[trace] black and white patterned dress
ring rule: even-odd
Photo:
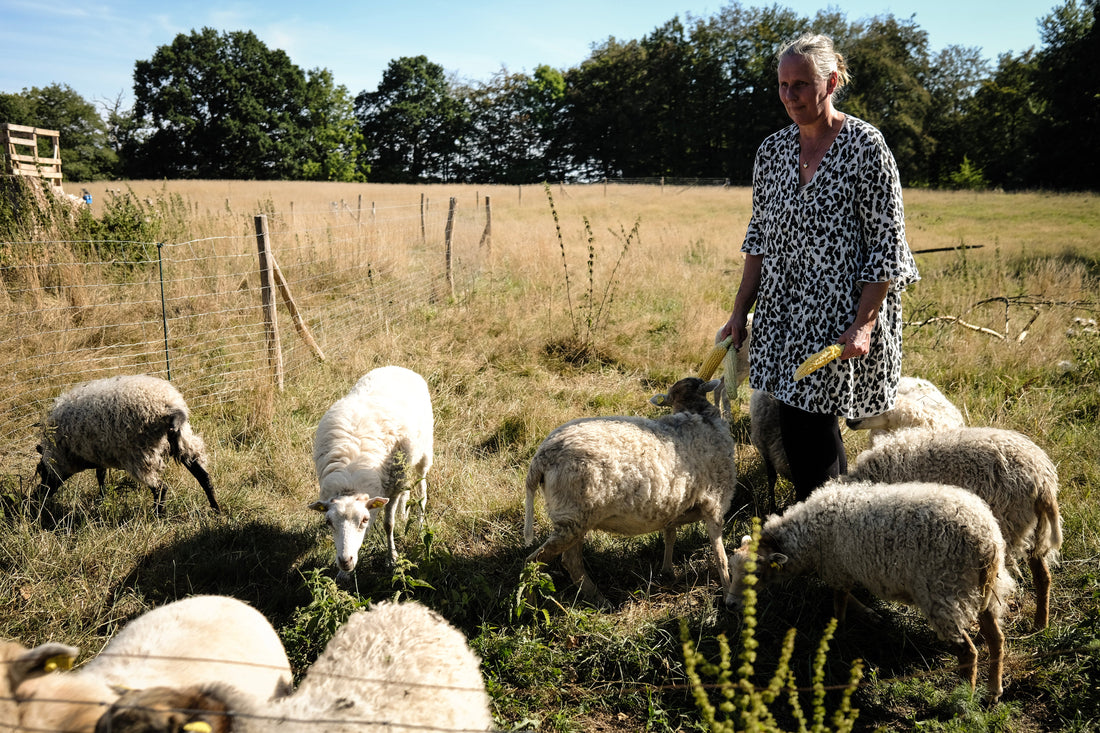
[[[762,256],[761,278],[755,306],[750,354],[750,386],[767,391],[781,401],[810,412],[856,418],[878,414],[893,407],[901,365],[901,290],[920,278],[905,238],[902,192],[896,163],[880,132],[870,124],[848,115],[810,182],[803,187],[799,180],[799,130],[794,124],[768,137],[759,147],[754,164],[752,215],[741,251]],[[833,343],[855,321],[863,283],[891,281],[873,332],[868,355],[832,363],[795,383],[792,378],[797,365],[808,356]]]

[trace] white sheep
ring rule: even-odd
[[[871,446],[887,433],[908,428],[921,427],[939,430],[945,430],[964,427],[966,423],[961,411],[929,380],[916,377],[904,376],[899,379],[897,399],[894,407],[886,412],[867,418],[845,420],[851,430],[869,430],[869,439]]]
[[[203,440],[191,430],[187,404],[176,388],[166,380],[146,375],[125,375],[96,380],[76,386],[56,399],[45,421],[42,439],[36,450],[42,455],[35,473],[49,496],[70,476],[86,469],[95,469],[98,483],[103,488],[107,468],[122,469],[152,491],[156,512],[162,513],[167,489],[161,475],[170,457],[179,462],[197,479],[214,511],[220,510],[206,469],[207,459]]]
[[[1000,624],[1004,601],[1015,585],[1004,564],[1005,546],[997,522],[988,506],[973,493],[957,487],[930,483],[881,484],[829,482],[780,515],[771,515],[763,525],[757,555],[760,579],[813,574],[836,591],[835,608],[837,619],[843,621],[849,591],[858,584],[880,598],[916,606],[923,613],[940,639],[957,645],[961,672],[974,689],[977,673],[977,651],[967,631],[976,619],[989,649],[988,690],[993,701],[1001,697],[1004,637]],[[745,537],[733,556],[731,570],[736,597],[740,600],[751,538]]]
[[[51,661],[63,660],[70,663],[79,650],[52,642],[29,650],[12,642],[0,648],[1,661],[9,661],[7,682],[16,713],[7,719],[17,722],[16,731],[64,731],[68,733],[91,733],[104,710],[118,697],[118,688],[139,688],[162,685],[179,686],[226,680],[262,700],[286,694],[292,690],[292,678],[287,656],[277,633],[261,612],[238,600],[224,596],[195,596],[152,609],[126,624],[93,659],[74,671],[49,672]]]
[[[895,407],[879,415],[859,420],[847,419],[846,424],[851,429],[866,429],[871,431],[869,436],[872,444],[887,433],[912,427],[925,427],[943,429],[961,427],[965,424],[961,412],[928,380],[916,377],[902,376],[899,381]],[[750,443],[757,449],[763,461],[768,482],[769,513],[776,510],[775,486],[778,476],[791,480],[791,472],[789,458],[782,441],[779,424],[779,402],[767,392],[754,390],[750,398]]]
[[[1000,526],[1007,549],[1010,568],[1018,571],[1017,559],[1026,558],[1033,577],[1036,599],[1034,623],[1036,629],[1045,628],[1048,622],[1051,576],[1048,561],[1056,561],[1062,542],[1061,521],[1057,497],[1058,477],[1055,465],[1041,448],[1021,433],[1005,429],[969,427],[946,431],[922,429],[903,430],[889,435],[858,456],[854,466],[843,480],[884,482],[927,481],[956,485],[974,492],[989,505]]]
[[[463,634],[437,613],[416,602],[396,603],[383,602],[353,614],[337,631],[293,695],[272,701],[262,700],[224,683],[185,688],[160,687],[124,693],[99,722],[96,733],[175,733],[181,730],[205,730],[214,733],[249,733],[256,731],[283,733],[347,733],[362,731],[487,731],[493,723],[478,657],[471,651]]]
[[[427,499],[426,476],[433,463],[434,420],[430,395],[425,380],[415,372],[398,366],[376,368],[360,378],[349,393],[331,406],[320,421],[313,440],[313,457],[320,488],[320,498],[308,506],[323,513],[333,535],[340,578],[346,578],[356,566],[359,551],[380,507],[386,506],[383,522],[392,562],[398,559],[393,532],[397,514],[405,521],[408,516],[407,498],[412,483],[419,482],[420,521],[423,522]]]
[[[722,537],[723,517],[734,495],[736,478],[735,449],[728,425],[706,396],[718,387],[718,379],[705,382],[693,377],[676,382],[666,395],[654,396],[653,403],[670,405],[674,413],[655,419],[625,416],[585,418],[570,421],[554,429],[535,452],[526,479],[525,541],[530,545],[534,539],[534,498],[540,484],[553,529],[548,539],[527,560],[545,562],[559,554],[581,592],[588,600],[601,605],[608,604],[585,570],[581,553],[586,532],[596,529],[632,536],[662,530],[664,539],[663,573],[672,572],[672,552],[678,526],[702,520],[707,528],[724,590],[729,589],[729,573]]]

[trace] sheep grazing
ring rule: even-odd
[[[359,551],[380,507],[386,506],[383,521],[392,562],[398,559],[393,532],[397,514],[405,521],[408,517],[407,499],[412,483],[419,482],[420,522],[424,517],[427,499],[426,477],[433,461],[434,420],[430,396],[425,380],[415,372],[398,366],[387,366],[372,370],[361,378],[347,395],[334,403],[321,419],[313,440],[313,458],[320,487],[320,498],[308,506],[323,513],[333,533],[340,579],[347,578],[356,566]]]
[[[757,556],[760,578],[766,581],[779,576],[814,574],[836,591],[836,616],[842,622],[850,589],[859,584],[880,598],[913,605],[921,610],[940,639],[957,645],[961,673],[974,689],[977,677],[977,651],[967,631],[976,619],[989,649],[988,691],[994,701],[1001,697],[1004,637],[1000,624],[1004,601],[1015,585],[1004,564],[1005,546],[996,520],[988,506],[973,493],[957,487],[928,483],[882,484],[829,482],[780,515],[772,515],[763,525]],[[733,556],[731,571],[736,597],[740,600],[751,538],[745,537]]]
[[[1058,487],[1057,469],[1044,451],[1024,435],[1011,430],[972,427],[945,431],[918,429],[904,430],[890,435],[859,455],[845,480],[854,482],[871,481],[879,482],[928,481],[955,485],[974,492],[989,505],[1000,526],[1006,544],[1010,568],[1018,572],[1017,560],[1025,557],[1032,574],[1036,599],[1034,625],[1037,630],[1048,624],[1051,577],[1048,561],[1055,561],[1062,543],[1061,522],[1057,497]]]
[[[608,603],[586,572],[581,554],[585,534],[594,528],[630,536],[663,530],[664,552],[662,571],[670,574],[677,527],[700,520],[706,524],[724,590],[729,588],[729,573],[722,535],[723,517],[735,493],[735,447],[728,426],[706,396],[718,387],[718,380],[704,382],[691,376],[674,384],[667,395],[654,396],[652,403],[670,405],[674,413],[657,419],[622,416],[577,419],[555,428],[537,449],[526,478],[525,541],[530,545],[534,539],[534,495],[540,484],[553,529],[547,540],[527,560],[545,562],[561,553],[565,566],[587,600],[604,606]]]
[[[878,415],[860,419],[847,419],[846,424],[851,430],[870,430],[869,439],[871,446],[886,433],[908,428],[921,427],[938,430],[946,430],[964,427],[966,423],[960,410],[944,396],[933,383],[923,378],[904,376],[899,379],[896,403],[892,409]]]
[[[180,463],[200,482],[213,512],[219,509],[206,467],[207,457],[203,440],[190,429],[188,405],[173,385],[162,379],[146,375],[125,375],[97,380],[78,385],[56,399],[46,419],[42,439],[37,449],[41,456],[35,473],[49,498],[69,476],[87,469],[95,469],[98,483],[103,489],[107,468],[122,469],[151,490],[157,514],[163,513],[166,487],[161,476],[170,457]]]
[[[67,667],[77,654],[77,648],[51,643],[29,650],[11,642],[0,648],[0,660],[9,662],[7,683],[16,713],[6,719],[18,722],[16,730],[91,733],[104,710],[118,697],[118,688],[138,688],[161,685],[180,686],[218,681],[228,681],[258,698],[267,699],[291,692],[292,678],[288,660],[276,631],[260,612],[239,600],[223,596],[195,596],[153,609],[128,623],[95,658],[75,671],[49,672],[51,664]]]
[[[382,603],[355,614],[340,628],[307,673],[296,693],[269,702],[222,683],[175,689],[162,687],[124,693],[103,716],[96,729],[97,733],[177,733],[182,730],[205,730],[211,733],[250,733],[254,731],[297,733],[371,731],[487,731],[493,723],[478,657],[471,651],[464,636],[437,613],[416,602]]]

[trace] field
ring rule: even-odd
[[[300,674],[348,612],[371,599],[416,598],[438,610],[465,632],[480,655],[500,729],[552,731],[706,731],[685,674],[680,622],[708,659],[718,658],[718,635],[727,635],[736,653],[744,627],[742,615],[724,609],[701,525],[683,529],[677,542],[676,581],[659,581],[660,535],[624,538],[595,533],[586,541],[585,563],[614,608],[601,612],[578,601],[558,561],[541,575],[524,572],[523,479],[534,449],[555,425],[586,414],[660,414],[647,399],[698,368],[731,306],[743,262],[738,249],[751,208],[749,190],[615,185],[569,186],[537,187],[418,187],[225,181],[149,182],[89,184],[98,217],[116,189],[141,199],[180,200],[175,238],[193,240],[249,234],[252,213],[277,213],[302,239],[332,211],[346,217],[372,209],[409,212],[389,217],[394,243],[417,240],[419,202],[426,195],[439,228],[448,197],[458,201],[454,293],[401,291],[400,316],[359,332],[345,312],[355,293],[320,292],[303,305],[305,319],[321,332],[326,361],[295,361],[282,392],[269,388],[261,362],[237,388],[217,398],[218,364],[173,378],[197,386],[192,421],[212,451],[212,477],[224,513],[212,516],[190,474],[170,468],[167,516],[155,518],[147,491],[116,470],[100,496],[91,471],[70,479],[41,516],[25,494],[35,458],[33,436],[0,455],[0,635],[30,645],[50,640],[74,644],[93,655],[126,620],[154,606],[195,593],[229,594],[252,603],[273,620]],[[1047,450],[1058,466],[1066,542],[1054,578],[1051,626],[1033,633],[1030,577],[1025,572],[1006,622],[1008,656],[1003,703],[987,708],[954,674],[955,657],[911,608],[876,602],[882,622],[840,626],[820,672],[827,710],[834,710],[854,659],[864,660],[864,676],[852,699],[859,730],[1006,731],[1100,731],[1100,476],[1100,331],[1087,320],[1100,318],[1100,196],[906,191],[907,228],[922,279],[905,293],[905,373],[929,378],[962,409],[970,424],[1019,429]],[[309,447],[320,415],[363,373],[386,363],[419,370],[430,384],[436,417],[436,450],[424,530],[412,521],[397,538],[403,561],[390,569],[380,532],[368,537],[353,584],[337,586],[329,532],[306,506],[317,494]],[[767,685],[788,628],[798,628],[791,665],[809,710],[815,653],[831,612],[831,592],[812,580],[761,590],[755,632],[758,648],[753,683]],[[763,494],[765,472],[748,440],[745,389],[735,423],[739,481],[748,496]],[[479,244],[484,197],[492,196],[491,250]],[[785,696],[771,704],[782,730],[798,730]],[[732,517],[725,531],[730,545],[748,531],[751,514]],[[864,434],[845,432],[850,459],[867,444]],[[549,528],[538,499],[535,532],[541,542]],[[9,294],[4,304],[11,329],[18,298]],[[309,262],[285,264],[289,276]]]

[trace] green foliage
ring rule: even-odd
[[[791,713],[798,724],[797,731],[852,731],[858,714],[851,706],[851,698],[862,677],[862,663],[858,660],[852,664],[850,677],[831,720],[831,727],[827,727],[824,683],[826,655],[837,624],[833,618],[826,628],[819,643],[812,670],[812,727],[808,727],[799,697],[794,672],[790,665],[797,628],[789,629],[780,650],[775,673],[765,689],[757,689],[752,682],[759,644],[756,639],[756,556],[760,532],[760,520],[754,517],[748,558],[745,565],[740,665],[734,670],[731,660],[731,650],[724,634],[718,636],[719,659],[717,663],[707,661],[692,639],[685,618],[680,621],[680,634],[687,676],[696,704],[708,729],[714,733],[741,731],[782,731],[770,707],[785,690]],[[716,705],[711,702],[703,676],[715,678],[720,702]]]
[[[359,598],[339,588],[334,580],[318,568],[304,572],[302,578],[311,595],[311,600],[307,605],[296,609],[289,624],[279,630],[279,634],[284,643],[292,668],[296,670],[304,670],[318,657],[337,630],[355,611],[367,608],[371,598]]]
[[[330,180],[357,180],[354,159],[359,150],[345,88],[334,85],[328,71],[311,72],[309,77],[280,50],[270,50],[251,32],[221,33],[208,28],[177,36],[170,45],[159,47],[150,60],[138,61],[135,66],[133,125],[141,130],[128,136],[131,147],[125,151],[129,176],[147,178],[228,178],[277,179],[306,177]]]
[[[989,185],[981,169],[973,165],[968,156],[964,156],[963,160],[958,170],[952,173],[948,177],[948,186],[953,189],[958,190],[985,190]]]

